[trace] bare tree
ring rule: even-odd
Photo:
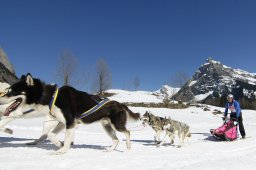
[[[64,49],[59,59],[59,66],[57,67],[57,71],[56,75],[57,79],[61,82],[61,84],[67,85],[71,85],[74,80],[74,74],[77,69],[77,63],[76,59],[72,53],[67,49]]]
[[[185,83],[189,80],[189,76],[184,72],[180,71],[176,72],[175,74],[171,79],[171,84],[172,86],[181,88],[181,92],[182,96],[181,97],[181,101],[183,101],[183,97],[184,93],[183,95],[183,90],[182,86],[186,84]]]
[[[171,85],[175,87],[180,87],[180,88],[189,80],[189,76],[184,72],[180,71],[176,72],[175,74],[171,79]]]
[[[140,80],[137,76],[133,79],[133,83],[135,90],[136,91],[137,91],[139,86],[140,86]]]
[[[100,59],[97,61],[96,68],[97,73],[96,71],[97,76],[96,74],[96,79],[94,84],[95,84],[96,91],[101,95],[105,92],[104,91],[110,88],[112,84],[112,79],[110,70],[105,60],[104,59]]]

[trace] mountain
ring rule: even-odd
[[[250,73],[246,71],[239,69],[234,69],[214,60],[208,59],[205,64],[204,64],[196,71],[191,80],[188,81],[174,96],[174,100],[182,100],[188,102],[197,102],[219,106],[223,106],[224,105],[227,94],[234,94],[235,99],[239,100],[241,105],[245,108],[249,108],[256,109],[256,73]]]
[[[2,48],[0,48],[0,82],[5,82],[9,84],[12,84],[18,80],[17,75],[16,77],[15,71],[6,54]]]
[[[0,61],[11,73],[15,74],[15,71],[11,63],[10,62],[8,57],[2,48],[0,48]]]
[[[160,89],[152,93],[155,95],[160,97],[160,95],[163,100],[165,97],[169,98],[173,97],[173,95],[177,93],[180,89],[181,88],[175,88],[168,85],[163,85]]]

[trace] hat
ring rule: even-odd
[[[229,98],[233,98],[235,97],[231,94],[230,94],[226,97]]]

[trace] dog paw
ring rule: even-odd
[[[61,148],[62,149],[60,149],[56,151],[51,153],[51,155],[62,155],[66,153],[66,150],[65,150]]]
[[[128,145],[127,148],[128,151],[131,150],[131,145]]]
[[[157,145],[161,143],[161,141],[155,141],[155,145],[156,143]]]
[[[108,147],[102,152],[110,152],[114,151],[114,149],[110,147]]]

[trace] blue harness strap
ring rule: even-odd
[[[81,114],[79,118],[81,119],[87,116],[88,116],[99,109],[111,100],[108,99],[105,99],[103,100],[96,105],[92,108],[85,112]]]

